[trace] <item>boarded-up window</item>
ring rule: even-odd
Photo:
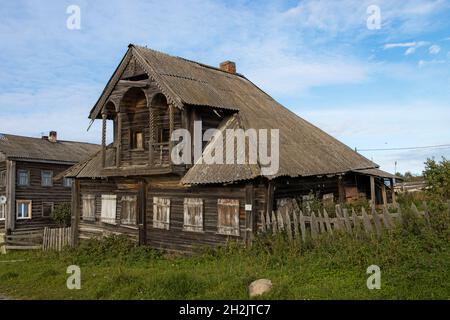
[[[0,204],[0,221],[3,220],[5,220],[6,212],[6,204]]]
[[[95,221],[95,195],[82,195],[82,219],[88,221]]]
[[[153,227],[156,228],[165,229],[169,230],[170,220],[170,199],[167,198],[155,197],[153,199]]]
[[[117,196],[115,195],[102,195],[101,210],[101,221],[105,223],[116,224],[116,202]]]
[[[185,231],[202,232],[203,230],[203,200],[196,198],[184,198],[184,221],[183,228]]]
[[[233,199],[218,199],[218,233],[228,235],[234,235],[239,236],[240,233],[239,228],[239,200]]]
[[[137,196],[122,196],[121,199],[121,223],[124,224],[136,224],[137,201]]]
[[[43,202],[42,205],[42,216],[45,217],[50,217],[52,212],[53,212],[54,207],[54,203],[52,202]]]

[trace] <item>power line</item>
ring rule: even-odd
[[[410,150],[429,149],[443,149],[450,148],[450,144],[443,144],[441,145],[422,146],[410,147],[388,148],[384,148],[364,149],[359,149],[355,148],[356,151],[393,151]]]

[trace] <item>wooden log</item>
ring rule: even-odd
[[[352,228],[348,213],[348,211],[345,207],[342,211],[343,211],[343,215],[345,227],[347,232],[350,233],[352,233]]]
[[[362,212],[363,222],[364,228],[367,233],[371,233],[373,232],[373,228],[370,220],[369,217],[366,212],[363,206],[362,208]]]
[[[302,210],[300,210],[300,225],[302,240],[305,241],[306,241],[306,233],[305,218],[303,214]]]
[[[325,208],[324,207],[323,214],[325,221],[325,223],[328,233],[333,234],[333,231],[331,225],[330,219],[328,214]]]
[[[314,212],[315,211],[312,211],[311,216],[311,224],[310,222],[311,228],[311,236],[313,239],[317,238],[318,231],[317,230],[317,221],[316,216]]]
[[[375,208],[375,206],[372,206],[372,215],[374,222],[375,227],[377,235],[381,235],[382,228],[381,225],[380,219],[378,214]]]
[[[289,206],[285,206],[284,213],[285,215],[285,219],[284,220],[286,225],[286,229],[289,241],[293,242],[291,241],[293,240],[292,233],[291,222],[289,212]]]
[[[273,234],[276,234],[278,231],[278,227],[276,217],[274,211],[272,211],[272,230]]]

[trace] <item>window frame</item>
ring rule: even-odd
[[[0,221],[5,221],[6,217],[6,203],[4,204],[0,204],[0,213],[2,213],[2,215],[0,215]]]
[[[121,224],[129,226],[137,225],[137,213],[138,209],[137,196],[135,195],[122,195],[120,200],[121,204],[120,221]],[[132,219],[125,220],[123,216],[125,204],[129,205],[130,210],[132,208],[132,204],[134,201],[134,220]],[[127,215],[130,217],[130,214]]]
[[[42,217],[46,218],[50,218],[52,213],[53,213],[54,209],[54,202],[47,201],[43,201],[42,204]],[[44,206],[46,205],[50,205],[51,208],[50,215],[47,215],[49,216],[44,215]]]
[[[105,223],[113,225],[117,225],[117,195],[113,194],[102,194],[101,197],[101,207],[100,222]],[[111,202],[113,205],[114,211],[114,217],[111,216],[104,213],[106,201],[111,201],[113,200],[115,201]]]
[[[131,131],[131,150],[141,151],[145,150],[145,137],[144,130],[142,129],[135,129]],[[138,146],[138,141],[137,136],[140,135],[141,135],[141,141],[142,145],[140,146]]]
[[[1,170],[0,173],[0,187],[6,187],[6,170]]]
[[[170,225],[171,203],[171,199],[166,197],[153,197],[153,219],[152,224],[153,228],[158,229],[170,230]],[[158,212],[165,212],[164,220],[162,219],[158,219]],[[158,208],[165,209],[163,208],[167,209],[165,211],[161,210],[158,210]]]
[[[84,221],[95,221],[96,209],[96,195],[94,194],[82,194],[81,197],[82,202],[81,205],[81,219]],[[85,205],[87,202],[92,212],[92,216],[85,215],[86,210]]]
[[[240,201],[237,199],[231,199],[219,198],[217,201],[217,234],[229,236],[235,236],[240,237]],[[236,217],[229,217],[230,225],[221,225],[221,220],[224,221],[220,217],[221,211],[221,207],[229,208],[230,207],[234,207],[237,215]]]
[[[204,202],[202,198],[184,198],[183,207],[183,231],[191,232],[204,233]],[[194,210],[196,209],[200,212],[196,212],[197,219],[194,217],[192,217],[192,213],[189,209]],[[192,223],[192,219],[193,220],[198,223]]]
[[[19,220],[31,220],[32,218],[32,200],[16,200],[16,219]],[[28,204],[28,216],[26,217],[19,217],[19,208],[21,204],[25,204],[24,203]]]
[[[69,178],[63,177],[63,179],[62,183],[63,187],[67,188],[71,188],[72,186],[73,181],[72,178]],[[70,184],[68,185],[67,186],[67,181]]]
[[[53,171],[51,170],[41,170],[41,186],[44,187],[53,187]],[[44,180],[45,182],[47,178],[48,180],[48,177],[44,177],[45,174],[50,174],[49,184],[44,184]]]
[[[30,171],[27,169],[18,169],[17,172],[17,184],[18,186],[22,186],[27,187],[25,186],[30,186]],[[26,174],[26,183],[24,184],[21,183],[21,174]]]

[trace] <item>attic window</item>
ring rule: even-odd
[[[198,232],[203,232],[203,200],[198,198],[184,198],[184,219],[183,230],[187,231]]]
[[[239,236],[240,235],[239,224],[239,200],[235,199],[218,199],[218,232],[219,234]]]

